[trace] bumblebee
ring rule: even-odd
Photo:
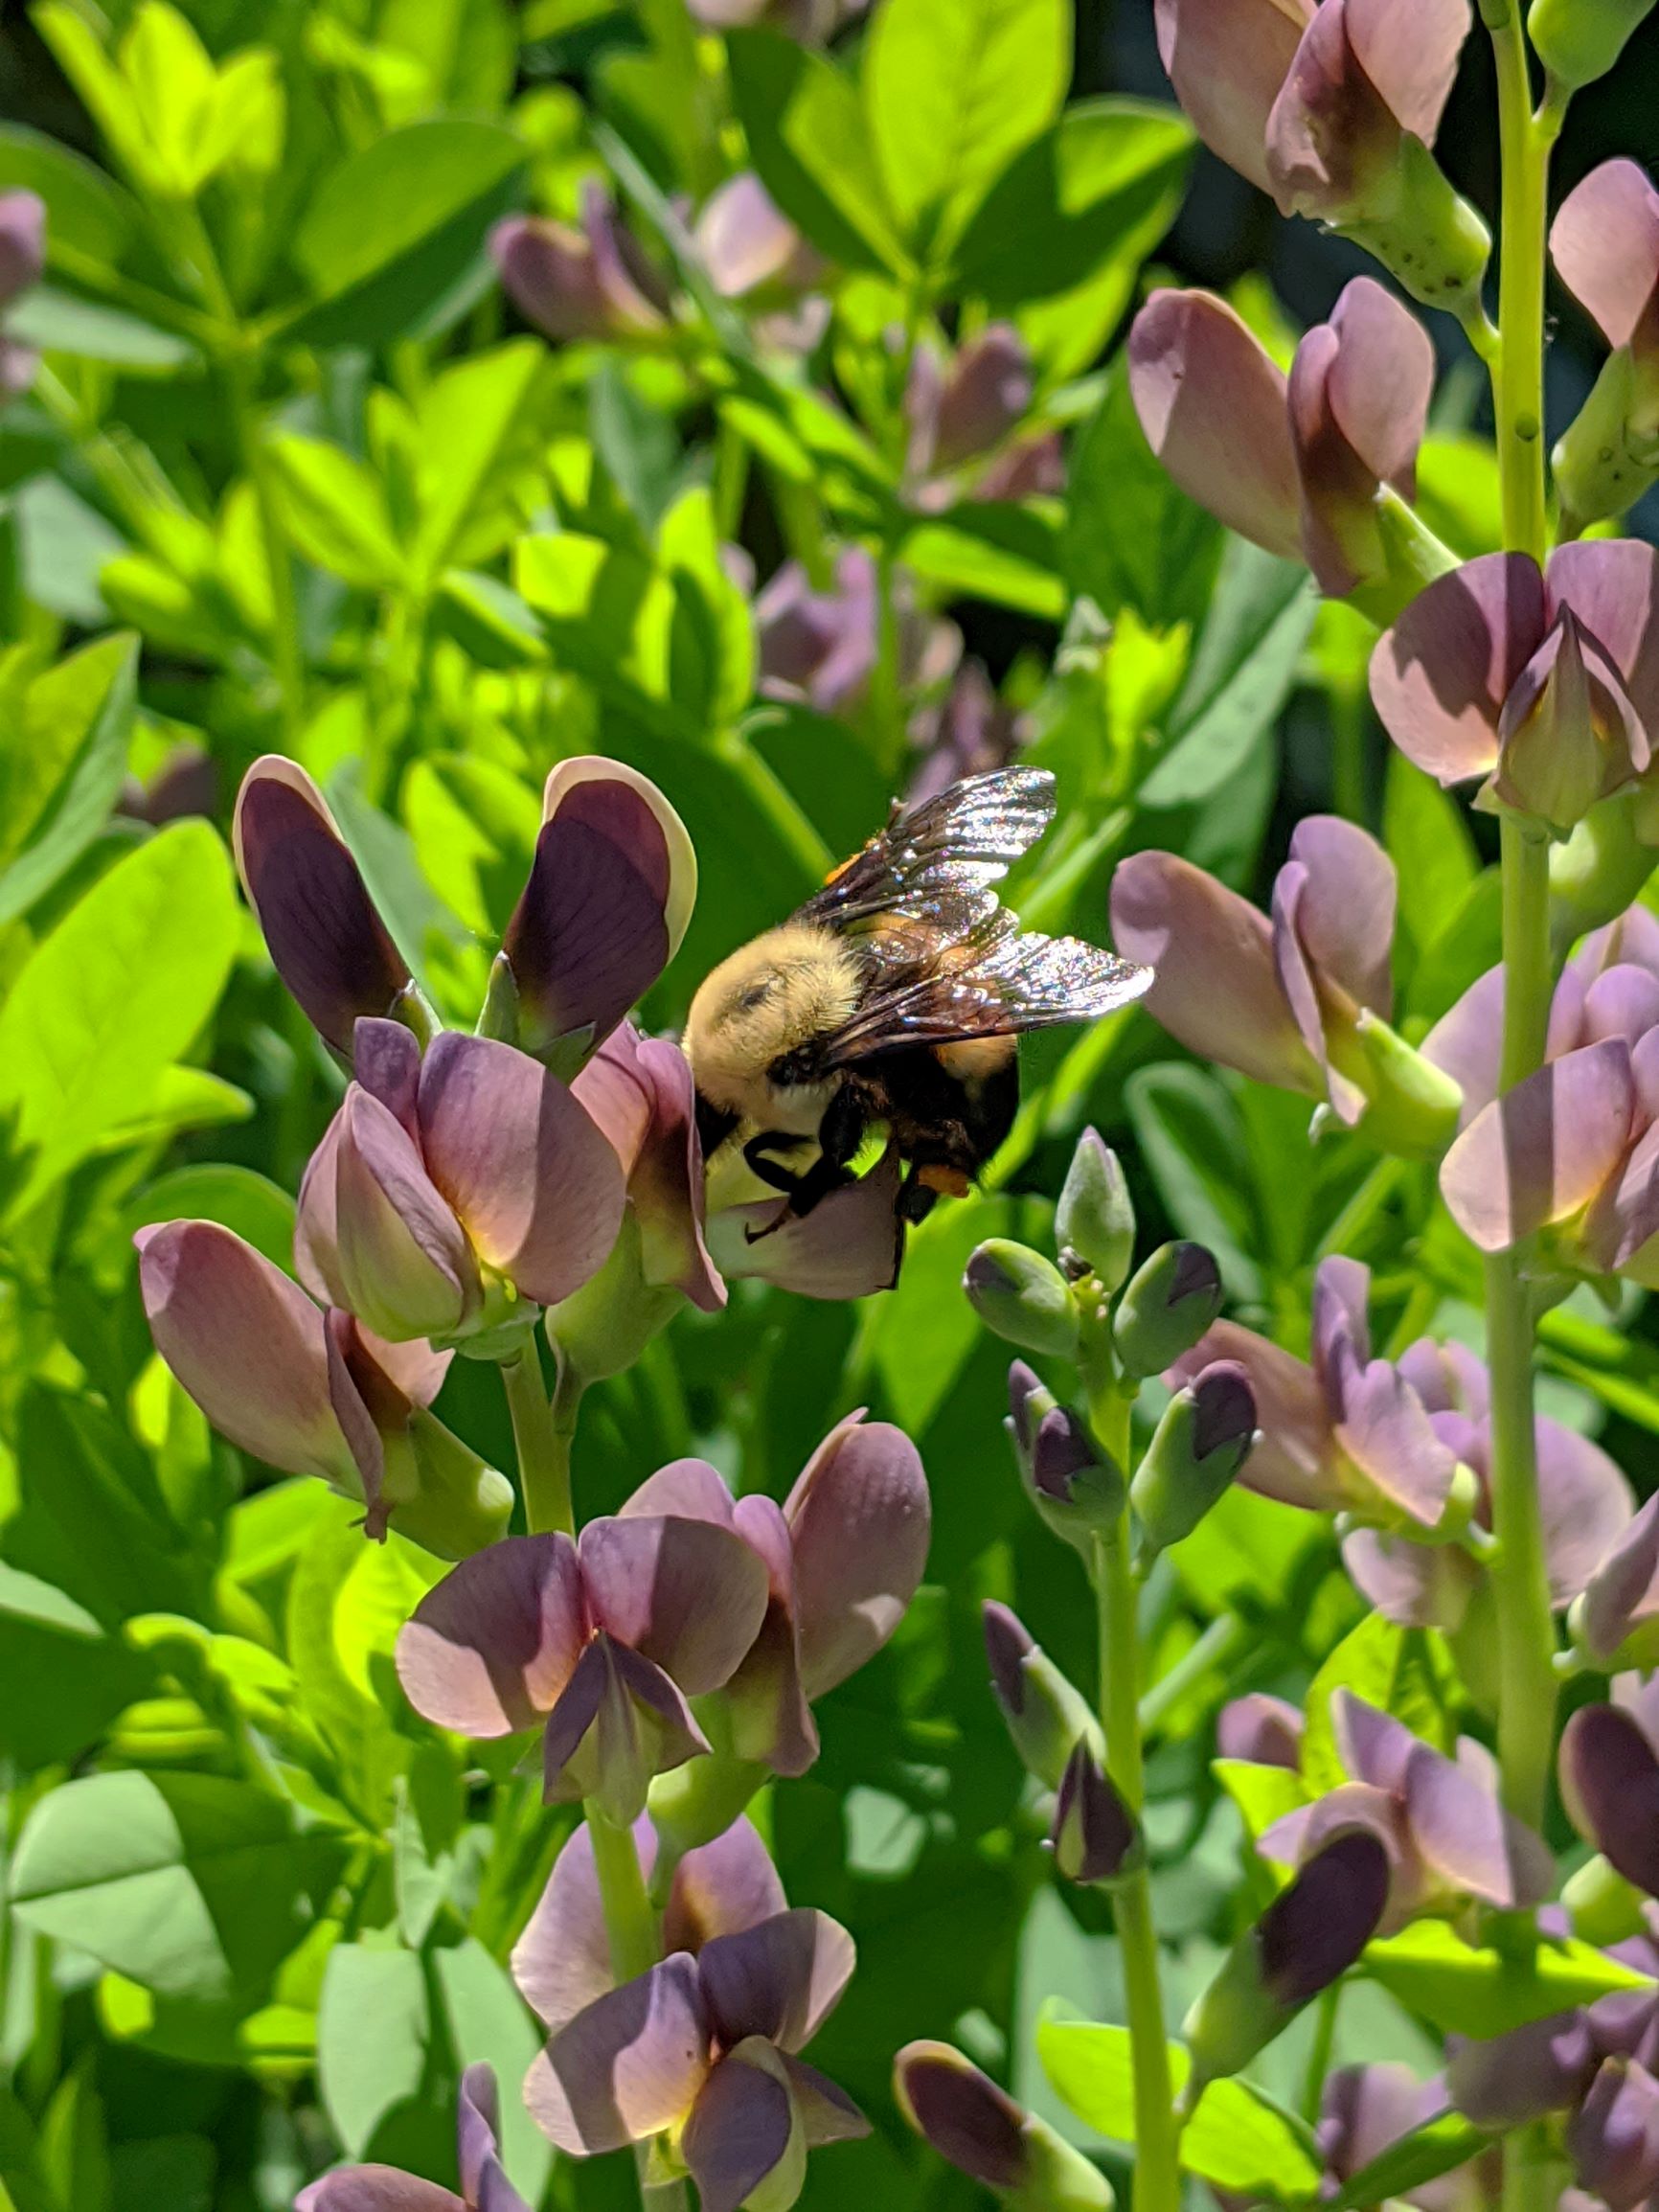
[[[852,1180],[851,1166],[871,1128],[882,1124],[906,1169],[898,1205],[902,1220],[920,1221],[942,1195],[960,1197],[1010,1131],[1018,1105],[1017,1036],[1027,1031],[1096,1019],[1132,1002],[1150,985],[1151,973],[1080,941],[1023,932],[992,888],[1049,826],[1055,811],[1054,776],[1041,768],[1012,767],[968,778],[908,809],[896,804],[888,823],[786,922],[741,947],[709,974],[692,1001],[682,1041],[696,1084],[698,1124],[716,1203],[729,1202],[743,1173],[785,1198],[774,1226],[807,1214],[830,1193]]]

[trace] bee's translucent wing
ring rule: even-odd
[[[886,828],[832,874],[822,890],[799,910],[799,919],[851,933],[892,917],[912,917],[928,923],[951,939],[966,935],[996,905],[992,887],[1046,830],[1055,812],[1055,781],[1050,771],[1013,766],[964,780],[913,808],[896,811]]]

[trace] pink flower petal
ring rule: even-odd
[[[768,1582],[765,1566],[747,1543],[732,1531],[701,1520],[643,1516],[602,1518],[586,1525],[579,1541],[582,1575],[594,1619],[615,1638],[663,1668],[688,1697],[701,1695],[727,1680],[756,1638],[766,1608]]]
[[[912,1442],[893,1425],[856,1421],[843,1423],[826,1439],[793,1487],[784,1508],[791,1538],[803,1685],[809,1699],[821,1696],[863,1665],[892,1635],[920,1581],[927,1558],[931,1507],[922,1464]]]
[[[443,2187],[394,2168],[375,2164],[339,2169],[302,2190],[295,2200],[295,2212],[468,2212],[462,2199]]]
[[[1347,1503],[1328,1407],[1313,1370],[1305,1362],[1237,1323],[1224,1320],[1214,1323],[1195,1348],[1173,1365],[1164,1380],[1177,1389],[1216,1360],[1237,1360],[1245,1367],[1256,1402],[1260,1439],[1239,1476],[1243,1487],[1292,1505],[1327,1512]]]
[[[357,867],[316,787],[298,765],[278,756],[263,756],[248,770],[239,794],[233,834],[238,869],[262,926],[272,960],[288,990],[324,1038],[345,1059],[351,1056],[353,1025],[359,1016],[386,1016],[412,978],[374,905]]]
[[[670,1957],[645,1975],[597,1999],[557,2033],[530,2069],[524,2095],[534,2120],[557,2147],[577,2156],[607,2152],[644,2138],[684,2119],[710,2069],[707,2017],[694,1961],[682,1952]]]
[[[1385,1618],[1407,1628],[1434,1628],[1449,1632],[1461,1626],[1479,1575],[1468,1556],[1451,1545],[1425,1545],[1365,1528],[1353,1530],[1341,1543],[1343,1562],[1359,1591]]]
[[[417,1101],[421,1051],[413,1032],[399,1021],[361,1016],[353,1032],[352,1069],[354,1081],[392,1112],[412,1141],[418,1143]]]
[[[1132,325],[1128,345],[1130,391],[1148,445],[1178,486],[1224,523],[1273,553],[1300,558],[1300,491],[1287,415],[1285,378],[1248,328],[1226,303],[1206,291],[1156,291]]]
[[[1352,1028],[1357,1013],[1349,997],[1321,979],[1303,941],[1303,912],[1309,887],[1308,870],[1294,857],[1279,870],[1273,885],[1271,921],[1273,958],[1281,989],[1307,1051],[1323,1072],[1323,1087],[1335,1113],[1351,1128],[1360,1120],[1367,1103],[1365,1093],[1333,1064],[1328,1053],[1326,1030],[1328,1020],[1339,1035]]]
[[[424,1160],[434,1182],[461,1219],[480,1257],[511,1279],[524,1295],[543,1305],[556,1304],[587,1281],[607,1257],[621,1226],[625,1190],[616,1152],[567,1088],[526,1055],[492,1040],[447,1032],[436,1038],[425,1056],[420,1085],[420,1115]]]
[[[1265,141],[1269,186],[1282,211],[1335,224],[1359,217],[1370,201],[1381,195],[1398,154],[1401,125],[1353,48],[1350,22],[1361,12],[1346,0],[1321,0],[1267,119]]]
[[[1433,582],[1415,598],[1375,647],[1370,672],[1372,698],[1390,735],[1407,757],[1445,785],[1488,772],[1498,760],[1498,724],[1506,697],[1548,630],[1547,604],[1541,573],[1525,555],[1496,554],[1482,557]]]
[[[1562,281],[1599,325],[1612,347],[1629,344],[1647,311],[1659,280],[1659,193],[1639,164],[1626,158],[1605,161],[1584,177],[1560,205],[1550,232],[1550,252]]]
[[[796,1908],[739,1932],[709,1941],[698,1956],[698,1971],[712,2023],[728,2046],[755,2034],[794,2053],[805,2046],[838,2001],[856,1962],[854,1945],[848,1931],[823,1912]]]
[[[723,1476],[707,1460],[686,1458],[667,1464],[646,1478],[618,1510],[618,1518],[669,1516],[709,1522],[729,1530],[734,1524],[734,1499]]]
[[[1314,12],[1307,0],[1154,0],[1159,51],[1180,103],[1207,145],[1239,172],[1262,189],[1270,189],[1263,148],[1268,114],[1292,63],[1304,27]]]
[[[1142,852],[1120,863],[1110,887],[1113,940],[1123,956],[1153,968],[1155,978],[1144,1003],[1156,1019],[1188,1049],[1264,1082],[1317,1097],[1325,1090],[1320,1071],[1292,1016],[1274,965],[1270,924],[1256,908],[1192,864],[1169,853]]]
[[[331,1117],[301,1177],[294,1236],[294,1266],[300,1281],[319,1304],[344,1307],[348,1301],[338,1255],[337,1179],[338,1152],[344,1126],[343,1107]]]
[[[1469,987],[1429,1032],[1420,1048],[1423,1057],[1451,1076],[1463,1091],[1462,1123],[1464,1127],[1496,1096],[1500,1071],[1504,978],[1501,967],[1488,970]]]
[[[786,1776],[804,1773],[818,1757],[819,1739],[803,1683],[795,1563],[787,1519],[774,1499],[756,1493],[738,1501],[734,1523],[766,1565],[770,1584],[767,1610],[755,1642],[725,1688],[734,1756],[766,1765]]]
[[[897,1151],[891,1150],[851,1187],[833,1193],[803,1220],[784,1218],[781,1204],[770,1200],[723,1209],[710,1219],[706,1235],[714,1265],[728,1278],[758,1277],[792,1293],[829,1300],[855,1299],[891,1288],[897,1279],[903,1248],[903,1227],[896,1209],[903,1171]]]
[[[1628,1050],[1621,1038],[1580,1049],[1548,1065],[1484,1109],[1454,1142],[1442,1166],[1441,1188],[1455,1220],[1481,1251],[1503,1251],[1541,1227],[1570,1219],[1592,1199],[1617,1169],[1627,1144],[1635,1098]]]
[[[423,1718],[460,1733],[485,1739],[527,1729],[553,1707],[578,1663],[587,1632],[575,1546],[562,1533],[507,1538],[461,1562],[422,1600],[398,1637],[395,1660],[405,1693]]]
[[[1410,498],[1414,492],[1416,457],[1424,433],[1435,378],[1434,346],[1420,320],[1391,292],[1371,278],[1351,280],[1339,296],[1329,321],[1340,340],[1329,385],[1329,400],[1334,418],[1372,476]],[[1356,17],[1351,7],[1350,33],[1356,33]],[[1388,0],[1396,15],[1401,0]]]
[[[1413,1751],[1403,1784],[1406,1811],[1413,1836],[1426,1862],[1450,1889],[1507,1910],[1537,1904],[1551,1892],[1557,1879],[1553,1856],[1537,1835],[1504,1811],[1495,1793],[1481,1787],[1467,1770],[1422,1743]]]
[[[625,1175],[631,1176],[650,1129],[654,1102],[652,1086],[638,1062],[642,1038],[630,1022],[621,1023],[570,1083],[571,1092],[611,1143]]]
[[[1582,1607],[1574,1621],[1588,1654],[1599,1663],[1612,1661],[1636,1620],[1648,1616],[1659,1597],[1659,1498],[1648,1499],[1594,1569],[1584,1588]]]
[[[716,1937],[742,1932],[787,1910],[783,1884],[757,1830],[741,1815],[721,1836],[688,1853],[676,1870],[664,1917],[664,1942],[669,1948],[698,1952]]]
[[[591,2002],[615,1987],[590,1833],[584,1821],[574,1829],[559,1853],[546,1885],[511,1953],[511,1968],[514,1984],[549,2031],[557,2031]],[[644,1816],[635,1824],[633,1842],[644,1873],[648,1880],[655,1854],[655,1831]],[[670,1950],[691,1950],[692,1946],[673,1941]]]
[[[1544,1417],[1535,1422],[1539,1493],[1545,1553],[1552,1601],[1561,1610],[1579,1595],[1631,1522],[1636,1504],[1629,1484],[1609,1456],[1595,1443]]]
[[[1551,604],[1569,606],[1624,678],[1625,690],[1650,744],[1659,741],[1659,551],[1642,540],[1583,540],[1557,549],[1550,558],[1547,574]]]
[[[1348,33],[1355,57],[1403,128],[1432,146],[1456,76],[1461,50],[1470,32],[1472,15],[1466,0],[1348,0]]]
[[[1456,1470],[1455,1456],[1437,1435],[1418,1396],[1388,1361],[1371,1361],[1349,1393],[1336,1433],[1337,1443],[1365,1478],[1381,1495],[1425,1528],[1435,1527],[1443,1512]]]
[[[179,1381],[216,1428],[240,1448],[289,1472],[316,1474],[354,1494],[359,1487],[357,1470],[330,1401],[323,1316],[292,1280],[239,1238],[215,1222],[184,1220],[143,1229],[137,1236],[141,1292],[156,1347]]]
[[[661,1039],[646,1039],[639,1046],[638,1064],[651,1090],[652,1107],[648,1136],[628,1187],[628,1197],[641,1226],[643,1262],[648,1284],[673,1286],[702,1311],[717,1311],[726,1304],[726,1288],[710,1256],[704,1234],[704,1160],[695,1119],[695,1090],[689,1062],[678,1046]]]

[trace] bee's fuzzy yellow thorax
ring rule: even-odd
[[[765,1072],[778,1058],[843,1026],[857,1007],[860,978],[855,956],[829,931],[804,924],[787,924],[750,942],[713,970],[696,992],[689,1013],[682,1042],[700,1092],[716,1107],[763,1119],[771,1087]]]

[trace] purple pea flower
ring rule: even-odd
[[[579,228],[552,220],[514,216],[502,219],[490,233],[489,248],[507,292],[524,318],[549,338],[565,343],[653,338],[668,327],[670,298],[663,280],[646,257],[605,188],[592,178],[582,188]]]
[[[1502,999],[1501,968],[1479,979],[1424,1041],[1424,1053],[1456,1074],[1473,1116],[1442,1163],[1442,1191],[1456,1220],[1483,1249],[1497,1250],[1546,1228],[1549,1253],[1559,1267],[1594,1275],[1616,1271],[1645,1284],[1659,1273],[1659,923],[1635,906],[1619,922],[1588,938],[1564,969],[1552,1004],[1544,1068],[1497,1100],[1495,1052],[1481,1031]]]
[[[1297,825],[1287,860],[1274,882],[1270,919],[1193,864],[1170,853],[1146,850],[1120,863],[1111,885],[1112,928],[1119,952],[1155,970],[1146,1007],[1188,1049],[1263,1082],[1320,1100],[1347,1126],[1364,1121],[1381,1145],[1411,1156],[1438,1156],[1455,1126],[1456,1093],[1446,1077],[1417,1055],[1387,1026],[1393,1001],[1390,963],[1398,897],[1397,872],[1387,855],[1365,832],[1333,816],[1311,816]]]
[[[838,2000],[853,1967],[853,1945],[846,1930],[821,1912],[788,1909],[759,1838],[745,1821],[687,1856],[676,1871],[664,1922],[669,1955],[647,1973],[617,1987],[611,1975],[590,1842],[580,1833],[567,1845],[513,1958],[514,1976],[552,2032],[525,2085],[531,2115],[558,2147],[576,2157],[606,2152],[671,2131],[706,2212],[733,2212],[759,2192],[784,2212],[801,2192],[807,2148],[867,2133],[867,2123],[844,2093],[797,2055]],[[637,1833],[648,1864],[654,1849],[644,1822]]]
[[[1551,555],[1545,571],[1522,554],[1486,555],[1429,583],[1378,642],[1371,665],[1371,696],[1391,737],[1406,755],[1444,786],[1485,777],[1481,800],[1533,816],[1558,833],[1570,831],[1596,801],[1637,783],[1648,769],[1659,718],[1659,628],[1651,612],[1659,599],[1659,552],[1633,539],[1567,544]]]
[[[1634,2212],[1659,2185],[1659,2081],[1634,2059],[1609,2058],[1599,2068],[1581,2106],[1568,2122],[1564,2139],[1578,2183],[1610,2212]]]
[[[1264,1693],[1249,1693],[1223,1705],[1216,1719],[1217,1753],[1223,1758],[1299,1771],[1306,1721],[1300,1710],[1289,1701]]]
[[[616,1242],[626,1199],[623,1169],[608,1139],[564,1084],[529,1055],[487,1038],[442,1032],[423,1055],[414,1035],[398,1021],[359,1017],[355,1027],[355,1075],[301,1183],[295,1261],[301,1279],[319,1300],[345,1309],[390,1341],[466,1336],[523,1318],[522,1300],[554,1305],[594,1275]]]
[[[972,658],[963,663],[932,725],[921,740],[924,749],[906,794],[910,804],[937,795],[961,779],[1006,766],[1013,756],[1017,736],[1017,718],[996,692],[982,663]]]
[[[926,345],[916,349],[903,402],[910,432],[906,467],[913,505],[925,512],[941,512],[963,494],[981,500],[1016,499],[1048,486],[1046,461],[1057,449],[1048,434],[1011,444],[1029,410],[1034,391],[1034,374],[1028,347],[1012,325],[994,323],[962,347],[946,364]]]
[[[1569,1630],[1576,1647],[1593,1666],[1605,1672],[1617,1667],[1647,1668],[1659,1659],[1659,1499],[1649,1497],[1597,1561],[1569,1614]]]
[[[1358,228],[1395,211],[1392,205],[1436,134],[1471,20],[1465,0],[1156,0],[1160,54],[1182,104],[1207,145],[1249,180],[1274,194],[1284,213],[1307,215],[1332,226]]]
[[[10,306],[24,292],[39,281],[45,265],[46,205],[37,194],[25,189],[0,194],[0,312]],[[18,397],[31,386],[38,364],[38,350],[0,331],[0,399]]]
[[[805,1772],[818,1755],[819,1738],[809,1706],[873,1657],[895,1631],[922,1577],[929,1540],[930,1502],[920,1456],[904,1432],[886,1423],[866,1423],[860,1410],[840,1422],[814,1452],[782,1506],[760,1493],[734,1500],[717,1470],[698,1459],[678,1460],[649,1477],[623,1508],[623,1519],[667,1514],[737,1534],[763,1564],[769,1588],[764,1619],[741,1662],[723,1684],[732,1755],[791,1776]]]
[[[465,2069],[460,2086],[457,2119],[460,2195],[428,2180],[378,2164],[336,2169],[302,2190],[295,2201],[295,2212],[529,2212],[529,2207],[508,2179],[499,2156],[499,2107],[495,2078],[490,2066],[476,2064]]]
[[[786,353],[809,353],[822,339],[830,318],[830,301],[813,291],[826,276],[830,265],[777,206],[757,175],[743,171],[718,187],[705,203],[694,225],[694,242],[716,294],[744,302],[751,313],[751,329],[758,341]]]
[[[805,702],[821,714],[845,718],[855,715],[866,699],[877,655],[878,604],[875,559],[857,547],[846,549],[837,559],[832,589],[815,591],[799,562],[785,561],[758,595],[755,604],[761,694],[784,702]],[[940,686],[952,674],[962,644],[954,626],[921,616],[901,595],[898,622],[898,674],[904,689]]]
[[[1338,1758],[1349,1779],[1344,1785],[1280,1818],[1258,1840],[1262,1856],[1284,1863],[1305,1864],[1341,1835],[1358,1829],[1376,1836],[1388,1855],[1389,1880],[1384,1929],[1396,1929],[1425,1911],[1452,1910],[1472,1900],[1502,1910],[1538,1904],[1554,1884],[1554,1859],[1540,1837],[1502,1808],[1491,1756],[1470,1739],[1462,1740],[1453,1760],[1413,1735],[1401,1722],[1344,1689],[1333,1693],[1330,1711]]]
[[[139,1231],[141,1293],[157,1349],[180,1383],[216,1429],[241,1449],[290,1473],[317,1475],[365,1508],[365,1533],[383,1541],[388,1525],[443,1557],[460,1559],[501,1537],[511,1514],[513,1493],[506,1478],[487,1466],[427,1410],[452,1357],[421,1343],[385,1343],[338,1308],[320,1311],[288,1276],[232,1232],[211,1221],[180,1220]]]
[[[1092,2163],[952,2046],[925,2039],[902,2047],[894,2062],[894,2097],[908,2122],[937,2154],[1007,2204],[1045,2212],[1109,2212],[1114,2201],[1106,2181]]]
[[[1337,2195],[1361,2171],[1405,2135],[1445,2110],[1449,2100],[1445,2083],[1438,2077],[1420,2082],[1404,2064],[1384,2062],[1342,2068],[1326,2078],[1316,2136],[1329,2188],[1321,2194]],[[1403,2192],[1398,2201],[1428,2212],[1476,2212],[1489,2201],[1490,2155],[1480,2158]]]
[[[1490,1528],[1489,1385],[1485,1365],[1464,1346],[1420,1339],[1394,1363],[1372,1358],[1366,1310],[1368,1270],[1345,1258],[1331,1258],[1316,1270],[1311,1365],[1232,1321],[1217,1321],[1167,1379],[1180,1384],[1210,1360],[1237,1359],[1250,1376],[1261,1436],[1239,1479],[1245,1487],[1307,1509],[1345,1512],[1362,1523],[1344,1538],[1344,1563],[1366,1596],[1387,1616],[1406,1626],[1456,1629],[1485,1570],[1456,1544],[1424,1541],[1447,1517],[1466,1511],[1477,1528]],[[1554,1606],[1569,1608],[1631,1519],[1633,1498],[1622,1473],[1596,1445],[1543,1416],[1535,1424],[1547,1570]]]
[[[890,1147],[878,1163],[852,1184],[831,1194],[803,1219],[783,1217],[776,1199],[712,1205],[707,1224],[708,1248],[716,1265],[727,1278],[755,1278],[800,1295],[829,1300],[859,1298],[892,1288],[898,1277],[904,1248],[904,1229],[897,1210],[903,1170],[898,1151]]]
[[[1410,503],[1434,380],[1434,348],[1420,324],[1394,296],[1369,278],[1345,285],[1329,321],[1309,331],[1299,345],[1288,379],[1228,304],[1205,291],[1158,290],[1135,318],[1128,343],[1130,388],[1148,444],[1179,486],[1230,527],[1278,556],[1308,562],[1324,593],[1339,598],[1384,575],[1390,562],[1379,533],[1378,501],[1390,493]]]
[[[488,1740],[543,1725],[544,1788],[548,1803],[594,1795],[620,1826],[639,1816],[650,1778],[710,1748],[686,1701],[726,1683],[753,1645],[765,1616],[769,1584],[762,1561],[733,1530],[675,1516],[644,1516],[590,1521],[576,1541],[561,1533],[507,1538],[461,1563],[423,1599],[399,1635],[395,1661],[407,1697],[424,1718],[462,1734]]]
[[[1612,1703],[1586,1705],[1573,1714],[1563,1734],[1558,1756],[1563,1800],[1576,1827],[1626,1880],[1652,1896],[1659,1895],[1659,1757],[1637,1711]]]

